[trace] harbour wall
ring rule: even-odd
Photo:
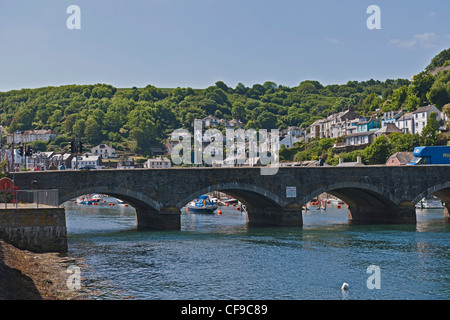
[[[46,207],[44,208],[14,208],[0,209],[0,239],[22,250],[27,250],[38,253],[51,252],[67,253],[67,233],[65,217],[65,209],[57,207]]]

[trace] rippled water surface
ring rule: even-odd
[[[303,215],[304,226],[300,228],[249,228],[246,224],[246,214],[236,210],[222,208],[223,215],[182,213],[182,231],[136,231],[136,215],[133,208],[121,206],[81,206],[69,202],[65,204],[68,233],[69,255],[85,258],[88,268],[82,270],[83,286],[93,292],[94,299],[121,299],[128,296],[137,299],[353,299],[450,299],[450,224],[444,220],[443,210],[417,210],[418,220],[417,225],[384,225],[352,226],[347,223],[346,209],[329,208],[325,211],[311,210]],[[379,266],[381,289],[368,289],[367,282],[372,273],[367,273],[367,268],[372,265]],[[343,282],[349,283],[349,291],[339,290]]]

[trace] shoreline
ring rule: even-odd
[[[64,256],[58,253],[36,253],[29,251],[19,249],[0,239],[0,300],[90,300],[87,293],[77,290],[70,290],[67,286],[67,280],[70,275],[66,272],[68,266],[72,264],[83,265],[84,261],[70,257]]]

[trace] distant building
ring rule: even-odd
[[[226,129],[240,129],[244,128],[245,125],[240,121],[233,119],[229,121],[223,120],[222,122]]]
[[[382,118],[381,119],[381,127],[383,127],[389,123],[391,123],[395,124],[398,119],[402,116],[404,115],[404,111],[402,110],[398,111],[392,111],[386,112],[384,113]]]
[[[353,107],[349,106],[348,110],[347,110],[329,115],[326,119],[320,119],[314,122],[310,127],[311,138],[339,137],[346,134],[347,127],[352,123],[352,121],[359,118],[359,115],[355,112]]]
[[[91,155],[87,153],[85,154],[77,157],[73,157],[71,161],[71,168],[74,169],[81,169],[85,168],[98,169],[102,169],[102,164],[101,157],[97,155]],[[78,167],[75,166],[78,165]]]
[[[375,132],[371,131],[372,132],[359,132],[349,135],[348,134],[345,138],[346,142],[346,147],[351,146],[356,146],[358,147],[353,149],[361,149],[366,147],[372,143],[375,139]]]
[[[227,129],[235,129],[244,128],[245,125],[239,120],[231,119],[233,120],[228,121],[224,119],[220,119],[211,115],[210,115],[200,120],[202,121],[202,126],[205,128],[217,127],[220,125],[224,126]]]
[[[398,117],[395,122],[396,126],[400,129],[405,133],[416,134],[420,134],[427,124],[430,117],[431,113],[435,113],[437,121],[446,121],[446,116],[433,105],[428,105],[419,108],[411,113],[405,113]]]
[[[369,119],[365,121],[357,123],[356,126],[356,133],[366,132],[375,131],[379,129],[380,127],[380,121],[372,117],[372,118]]]
[[[119,160],[118,164],[117,165],[117,169],[134,169],[135,167],[134,159],[133,158],[129,158],[127,159],[123,159]]]
[[[310,127],[310,138],[312,139],[317,138],[321,138],[321,130],[323,133],[324,128],[322,127],[323,125],[324,120],[323,119],[319,119],[312,123]]]
[[[296,142],[301,142],[300,137],[296,138],[298,137],[291,135],[287,135],[282,139],[280,140],[279,144],[280,150],[283,145],[284,145],[285,148],[292,148]]]
[[[206,128],[211,127],[217,127],[219,124],[219,119],[211,115],[210,115],[200,120],[202,121],[202,125]]]
[[[384,135],[388,136],[393,133],[402,133],[402,130],[397,127],[394,123],[385,123],[387,124],[375,132],[375,136],[378,137],[382,135]]]
[[[144,168],[170,168],[172,165],[170,160],[164,157],[155,157],[157,158],[148,159],[144,164]]]
[[[414,115],[411,113],[405,113],[400,117],[396,120],[395,124],[403,133],[408,134],[406,133],[414,134],[415,130],[414,119]]]
[[[105,144],[101,144],[91,149],[91,154],[95,156],[99,156],[103,159],[113,158],[117,158],[116,152],[115,149]]]
[[[386,165],[391,166],[405,165],[411,161],[414,158],[413,153],[414,152],[397,152],[388,158]]]
[[[59,134],[49,129],[50,130],[27,130],[22,132],[18,131],[14,133],[7,136],[7,143],[9,144],[13,143],[13,139],[15,144],[24,143],[26,143],[38,140],[43,141],[51,141],[61,134]]]
[[[436,120],[438,121],[443,120],[441,117],[441,112],[433,105],[429,105],[427,106],[421,107],[411,113],[414,115],[414,133],[421,134],[422,131],[425,127],[427,123],[430,118],[431,113],[435,113],[436,115]]]
[[[306,129],[300,128],[296,126],[290,126],[286,129],[284,129],[280,131],[281,136],[280,137],[280,149],[283,144],[284,144],[286,148],[292,148],[295,142],[306,141],[306,137],[307,133]]]

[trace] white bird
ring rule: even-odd
[[[344,282],[341,287],[341,290],[348,290],[349,284]]]

